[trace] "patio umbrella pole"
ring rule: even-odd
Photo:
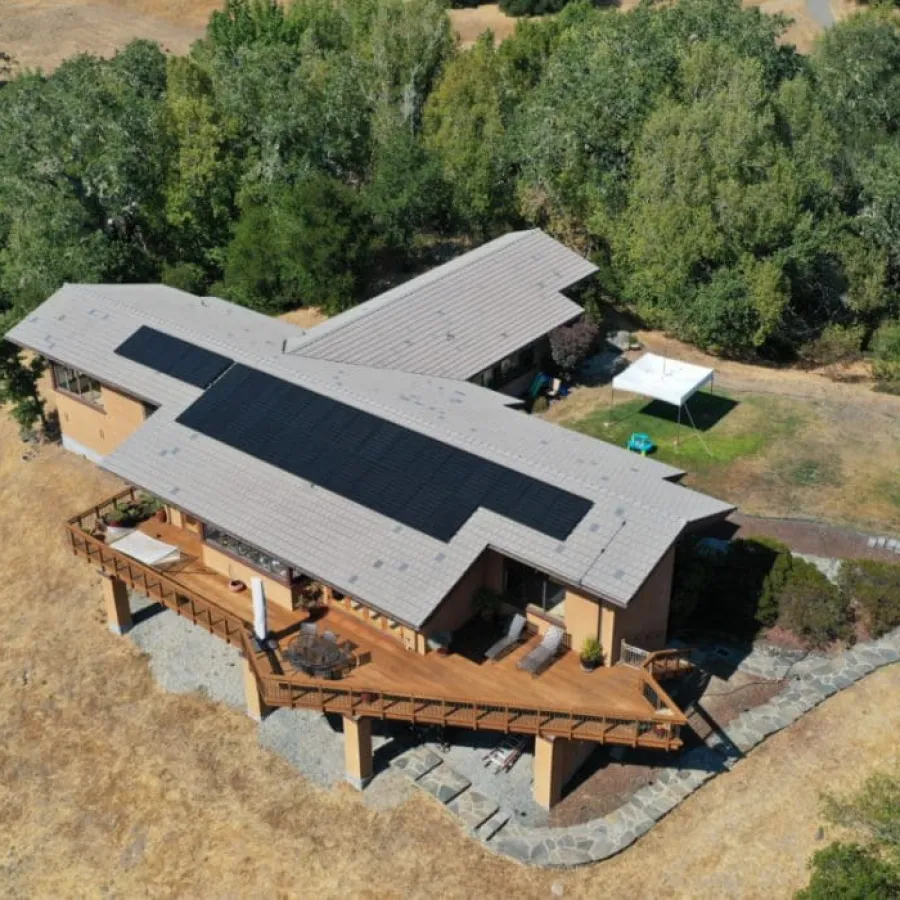
[[[268,639],[267,616],[264,587],[262,579],[258,577],[251,577],[251,585],[254,619],[254,638],[259,649],[266,649],[269,645]]]

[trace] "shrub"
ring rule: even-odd
[[[818,338],[802,346],[799,351],[801,362],[809,366],[823,366],[854,361],[860,358],[865,329],[861,326],[844,326],[832,324],[827,326]]]
[[[873,637],[879,637],[900,625],[900,565],[864,560],[845,561],[841,569],[839,584],[842,592],[847,601],[856,604],[863,614],[866,626]]]
[[[564,373],[573,373],[596,347],[600,336],[600,331],[596,323],[583,318],[569,326],[563,325],[551,332],[549,337],[552,359]]]
[[[900,320],[894,320],[885,323],[876,331],[872,341],[873,361],[873,373],[880,389],[892,392],[900,392]]]
[[[580,653],[580,658],[589,663],[598,664],[602,661],[603,655],[602,647],[600,641],[595,637],[588,637],[583,641]]]
[[[816,852],[809,865],[812,871],[809,886],[795,895],[795,900],[874,900],[900,896],[900,876],[891,866],[882,860],[872,851],[857,844],[834,843],[824,849]]]
[[[696,540],[688,540],[678,546],[670,612],[671,628],[690,627],[722,631],[742,638],[751,638],[759,629],[760,625],[773,624],[777,616],[777,598],[775,592],[764,603],[763,594],[767,579],[780,556],[790,556],[788,548],[779,542],[765,538],[732,540],[726,554],[710,558],[698,552]]]
[[[847,639],[851,636],[851,626],[852,617],[850,605],[846,598],[815,566],[805,560],[789,556],[784,578],[774,596],[778,607],[777,623],[791,631],[814,646],[820,646],[832,640]]]
[[[545,413],[549,408],[549,399],[543,395],[538,395],[532,402],[530,412],[536,414]]]
[[[570,0],[500,0],[499,5],[502,11],[511,16],[539,16],[559,12]]]

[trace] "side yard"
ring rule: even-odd
[[[900,534],[900,400],[843,384],[828,390],[817,379],[815,394],[774,391],[768,380],[773,374],[763,369],[756,385],[751,382],[753,366],[739,378],[718,375],[716,393],[695,395],[689,403],[698,431],[685,419],[681,428],[676,425],[674,408],[647,399],[618,394],[612,407],[610,386],[576,388],[570,397],[554,403],[546,416],[551,420],[623,447],[632,432],[647,432],[659,446],[658,459],[686,469],[685,484],[734,502],[743,512],[755,515],[820,519],[853,526],[879,534]],[[817,376],[805,376],[794,389],[800,391]],[[780,386],[788,391],[793,386],[789,379]]]

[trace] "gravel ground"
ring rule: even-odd
[[[244,703],[240,656],[236,649],[138,593],[131,593],[131,608],[135,618],[135,624],[128,636],[138,648],[148,655],[153,678],[166,690],[176,694],[198,691],[233,708],[243,709]]]
[[[494,768],[485,768],[484,758],[504,736],[494,732],[478,732],[456,731],[449,736],[453,739],[448,752],[444,752],[435,744],[429,742],[428,747],[439,755],[447,765],[470,781],[474,789],[500,804],[502,808],[513,814],[515,820],[526,825],[542,825],[547,823],[548,813],[534,802],[532,791],[533,759],[533,740],[528,738],[524,751],[510,771],[494,774]]]
[[[153,678],[166,690],[175,693],[199,692],[214,700],[240,710],[245,709],[239,651],[136,592],[130,596],[135,623],[128,636],[148,657]],[[315,711],[276,709],[259,726],[259,744],[281,756],[306,778],[325,789],[344,781],[344,752],[340,716],[327,717]],[[396,735],[374,733],[376,776],[362,796],[369,807],[384,809],[401,804],[415,789],[408,779],[390,769],[389,758],[400,749]],[[381,723],[373,724],[377,733]]]

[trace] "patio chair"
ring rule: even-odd
[[[307,635],[313,635],[313,636],[317,634],[317,627],[315,623],[311,622],[302,622],[300,625],[300,633]]]
[[[552,625],[544,635],[540,644],[526,655],[518,664],[518,668],[528,671],[534,676],[538,675],[560,651],[565,635],[564,630]]]
[[[323,639],[336,644],[338,642],[338,638],[336,634],[330,630],[326,630],[323,634]]]
[[[517,613],[511,618],[506,632],[503,637],[492,645],[484,654],[486,660],[496,661],[510,651],[514,646],[520,642],[526,623],[526,617]]]

